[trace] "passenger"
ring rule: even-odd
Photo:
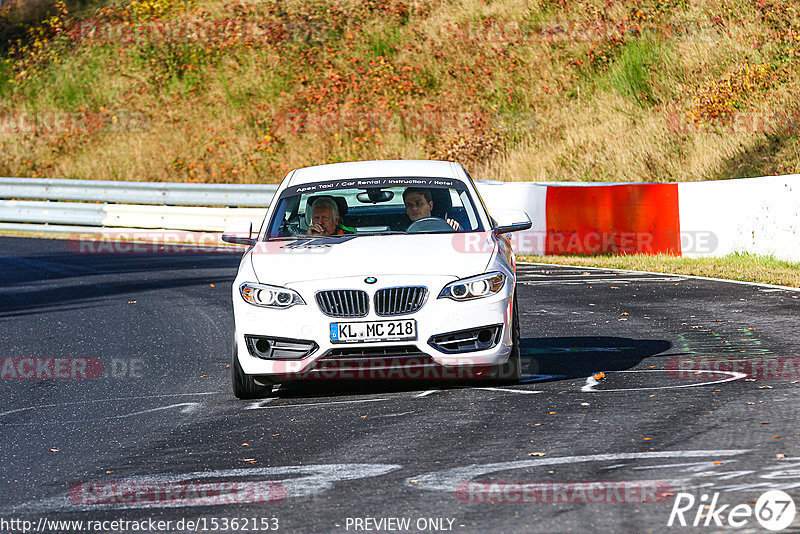
[[[403,192],[403,198],[407,214],[412,223],[420,219],[432,217],[432,211],[434,206],[430,189],[409,187]],[[445,218],[446,222],[456,231],[460,230],[460,224],[453,219]]]
[[[332,198],[322,197],[315,200],[311,209],[311,224],[308,228],[308,234],[318,236],[344,235],[344,230],[340,224],[340,217],[338,207],[336,203]]]

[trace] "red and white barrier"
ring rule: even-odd
[[[622,184],[553,182],[525,183],[482,182],[477,185],[490,211],[494,208],[525,210],[534,222],[531,230],[513,236],[516,253],[539,254],[651,254],[662,253],[680,256],[720,256],[739,251],[760,254],[771,254],[782,259],[800,262],[800,174],[735,180],[657,184],[628,183]]]

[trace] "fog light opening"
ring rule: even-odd
[[[484,329],[479,332],[477,337],[478,341],[482,344],[490,344],[494,336],[494,332],[489,329]]]
[[[269,354],[271,346],[271,344],[269,340],[265,338],[260,338],[255,341],[255,348],[259,353],[264,354]]]

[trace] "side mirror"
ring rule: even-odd
[[[495,210],[493,217],[495,221],[494,233],[499,234],[521,231],[531,228],[532,223],[527,213],[523,211],[515,210]]]
[[[252,236],[252,222],[250,221],[241,220],[231,223],[223,232],[221,239],[225,242],[233,244],[238,244],[251,246],[255,244],[258,238]]]

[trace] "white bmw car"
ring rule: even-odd
[[[241,399],[268,396],[276,383],[317,378],[372,379],[497,379],[514,382],[520,379],[519,328],[515,294],[515,259],[506,233],[528,229],[532,224],[524,212],[499,212],[490,217],[469,175],[458,163],[405,160],[341,163],[292,170],[280,184],[259,232],[254,232],[250,223],[235,224],[224,232],[223,241],[247,245],[232,289],[234,320],[231,369],[234,394]]]

